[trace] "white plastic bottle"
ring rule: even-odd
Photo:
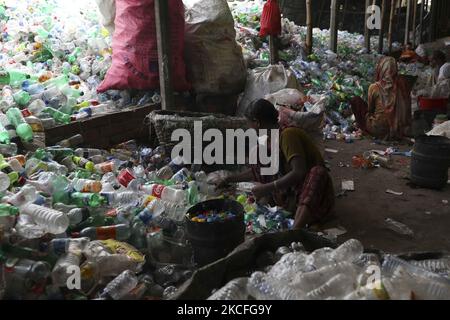
[[[308,293],[307,296],[308,299],[319,300],[323,300],[329,298],[333,298],[342,299],[350,293],[354,291],[355,289],[354,279],[347,275],[343,274],[337,274],[331,278],[331,279],[321,286]]]
[[[66,231],[70,223],[69,219],[65,213],[49,208],[37,205],[31,203],[27,203],[21,207],[21,213],[31,216],[36,223],[46,229],[49,233],[56,234],[60,234]]]

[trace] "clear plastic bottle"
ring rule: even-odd
[[[410,263],[416,266],[423,268],[432,272],[446,274],[450,274],[450,258],[442,258],[440,259],[433,259],[417,261],[410,261]]]
[[[258,300],[298,300],[303,297],[303,293],[301,291],[293,289],[289,286],[273,278],[262,272],[254,272],[248,281],[247,287],[249,295]]]
[[[102,292],[101,296],[105,298],[111,298],[115,300],[119,300],[127,294],[138,285],[138,279],[134,273],[130,270],[126,270],[119,275],[108,284]]]
[[[318,300],[323,300],[329,298],[333,298],[342,299],[350,293],[354,291],[356,286],[353,278],[347,275],[343,274],[337,274],[321,286],[317,288],[312,291],[308,292],[307,299]]]
[[[12,143],[8,144],[0,144],[0,153],[6,156],[6,155],[11,156],[17,155],[18,149],[17,145],[15,143]]]
[[[117,207],[118,206],[139,206],[141,201],[141,196],[140,194],[133,191],[122,191],[118,192],[114,192],[104,193],[102,195],[106,197],[108,201],[109,205]]]
[[[89,238],[84,237],[82,238],[56,238],[51,240],[48,244],[48,246],[45,251],[50,254],[60,256],[64,254],[70,253],[81,254],[89,242]]]
[[[248,296],[247,288],[248,278],[237,278],[229,282],[223,287],[212,294],[207,300],[247,300]]]
[[[61,287],[66,287],[68,278],[73,274],[67,269],[70,267],[76,266],[77,268],[80,264],[81,258],[81,254],[69,252],[64,254],[59,258],[54,267],[52,271],[52,280],[54,285]]]
[[[363,253],[364,249],[364,248],[360,241],[359,241],[355,239],[350,239],[341,245],[336,249],[334,251],[331,255],[331,258],[335,260],[336,261],[348,261],[352,262],[356,260]]]
[[[118,225],[99,227],[89,227],[84,229],[78,233],[74,233],[74,236],[87,237],[93,240],[102,240],[113,239],[121,241],[126,240],[131,237],[131,230],[129,226],[125,224],[118,224]]]
[[[22,259],[10,258],[5,263],[5,268],[9,271],[5,273],[5,277],[6,287],[5,298],[10,299],[23,299],[25,295],[29,293],[34,285],[41,282],[46,279],[47,279],[50,274],[50,267],[48,263],[41,261],[35,261],[27,259]]]
[[[72,185],[75,190],[79,192],[95,193],[99,193],[102,189],[102,183],[99,181],[86,179],[82,179],[74,178],[76,179],[72,180]]]
[[[69,225],[69,219],[65,213],[49,208],[29,203],[26,203],[20,208],[22,213],[26,214],[32,217],[35,222],[39,225],[45,228],[49,233],[56,234],[60,234],[66,231]]]
[[[85,208],[73,208],[75,209],[71,209],[67,214],[68,217],[70,222],[70,226],[75,226],[77,225],[88,218],[90,216],[89,212],[90,211]]]
[[[2,90],[2,99],[0,102],[0,110],[3,110],[1,111],[6,112],[7,110],[15,105],[15,102],[13,96],[13,91],[11,87],[9,86],[4,86]]]
[[[164,201],[172,202],[177,203],[187,203],[187,194],[185,190],[177,189],[167,186],[156,184],[146,185],[142,186],[141,190],[152,196],[159,198]]]
[[[8,199],[8,203],[9,203],[17,207],[21,207],[27,203],[33,203],[37,198],[37,191],[35,187],[27,184],[28,185],[23,186],[18,192],[14,194]]]
[[[2,172],[0,172],[0,193],[2,193],[7,190],[10,186],[11,181],[8,175]]]

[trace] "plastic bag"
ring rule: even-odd
[[[238,115],[243,115],[248,105],[254,100],[263,98],[267,95],[274,93],[286,88],[299,89],[299,86],[296,77],[290,69],[286,70],[283,65],[271,65],[271,66],[259,68],[249,71],[245,91],[238,108]]]
[[[107,72],[105,79],[98,88],[98,93],[113,89],[120,90],[130,89],[149,90],[159,89],[159,72],[154,5],[154,0],[116,0],[116,7],[115,31],[113,38],[113,60],[111,68]],[[190,87],[186,79],[184,57],[184,7],[181,0],[169,0],[169,7],[170,12],[169,19],[171,53],[170,70],[175,91],[187,91]]]
[[[260,36],[263,37],[270,35],[275,36],[281,34],[281,13],[280,9],[276,0],[268,0],[264,6],[263,12],[261,16],[261,21]]]
[[[107,29],[110,34],[113,34],[114,32],[115,27],[114,23],[116,11],[116,6],[115,1],[117,0],[96,0],[97,6],[98,4],[98,8],[100,19],[100,23]]]
[[[265,99],[272,103],[274,105],[291,107],[292,108],[297,108],[303,100],[304,100],[305,96],[303,93],[296,89],[284,89],[272,94],[270,94],[265,96]]]
[[[210,94],[236,94],[242,92],[245,86],[245,81],[247,74],[241,47],[236,42],[236,32],[234,28],[234,21],[226,0],[193,0],[185,1],[186,7],[186,32],[185,36],[186,44],[186,62],[188,79],[197,93]]]

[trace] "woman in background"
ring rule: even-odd
[[[351,101],[352,110],[355,116],[357,124],[363,131],[379,139],[383,139],[387,140],[394,139],[400,139],[408,135],[411,125],[411,101],[409,85],[404,79],[398,76],[397,63],[393,57],[383,57],[378,63],[376,69],[376,82],[369,87],[368,94],[368,104],[359,97],[355,97]]]

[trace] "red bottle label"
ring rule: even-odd
[[[97,239],[100,240],[115,239],[116,237],[116,227],[114,226],[109,226],[107,227],[101,227],[97,228],[96,233],[97,235]]]
[[[152,192],[152,196],[159,198],[161,198],[161,195],[163,191],[165,188],[165,186],[163,185],[155,185],[153,188]]]

